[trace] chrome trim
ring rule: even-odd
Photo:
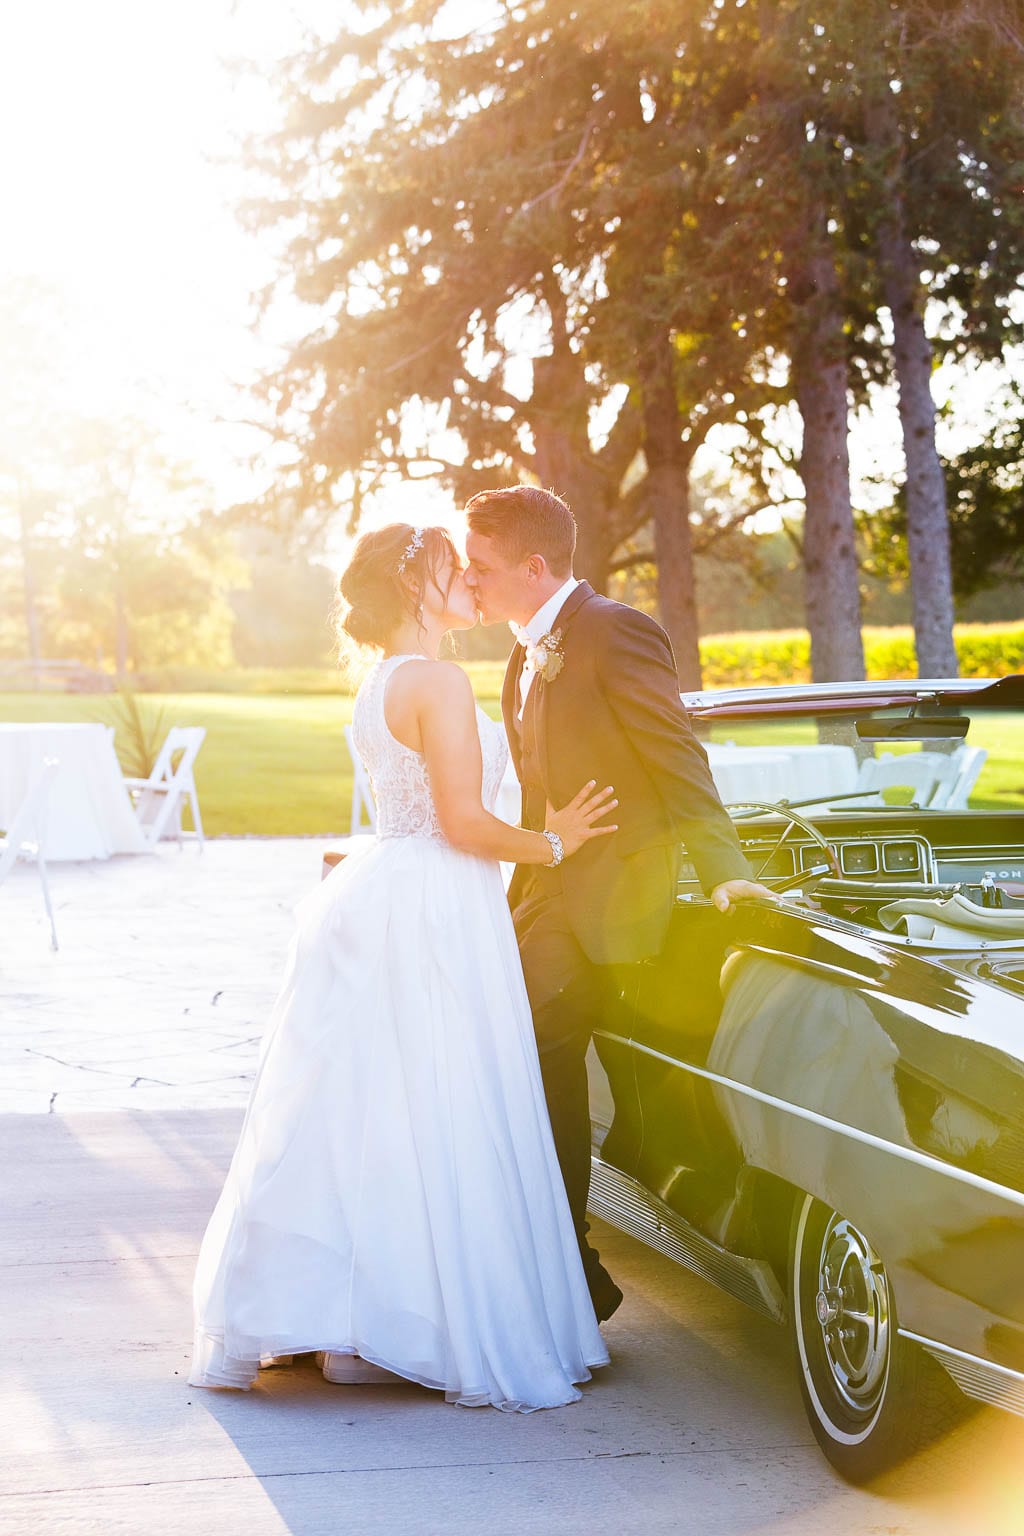
[[[835,1389],[851,1409],[858,1413],[874,1412],[883,1396],[889,1362],[891,1308],[888,1282],[882,1261],[861,1232],[845,1218],[833,1212],[820,1241],[818,1259],[818,1285],[815,1298],[815,1312],[821,1332],[822,1344]]]
[[[888,703],[896,701],[909,704],[935,692],[965,695],[984,691],[1003,678],[973,678],[874,680],[861,682],[763,685],[758,687],[727,687],[720,689],[681,692],[680,696],[687,711],[765,702],[813,702],[848,699],[869,701],[875,698]]]
[[[1024,1373],[996,1364],[903,1328],[897,1328],[900,1336],[921,1346],[944,1368],[959,1388],[969,1397],[1024,1417]]]
[[[852,880],[862,876],[869,882],[878,883],[888,877],[896,881],[920,880],[924,882],[935,881],[937,877],[936,859],[931,845],[923,835],[915,833],[884,835],[876,832],[828,837],[828,824],[823,822],[824,833],[831,847],[837,851],[845,877]],[[756,824],[752,821],[736,823],[745,851],[754,860],[769,852],[775,852],[779,839],[772,835],[755,836]],[[918,848],[919,859],[915,868],[904,871],[894,871],[884,865],[884,853],[895,844],[913,844]],[[848,874],[842,859],[847,849],[859,849],[872,847],[876,860],[876,871]],[[790,850],[794,856],[794,873],[798,864],[803,868],[803,854],[821,854],[820,844],[808,839],[791,837],[787,839],[782,851]],[[785,807],[780,804],[778,814],[780,820],[785,818]],[[870,806],[856,805],[852,809],[870,811]],[[774,871],[774,875],[786,875],[789,871]]]
[[[844,875],[868,875],[876,873],[880,866],[879,854],[880,850],[879,845],[874,839],[846,840],[839,844],[837,849],[841,868]],[[848,866],[847,854],[851,852],[862,853],[866,850],[873,854],[874,864],[869,868],[865,865],[852,869]]]
[[[755,1310],[781,1324],[785,1319],[787,1304],[771,1267],[763,1261],[733,1254],[710,1240],[631,1176],[592,1155],[590,1193],[588,1210],[713,1284]]]
[[[912,1148],[905,1147],[719,1074],[667,1055],[634,1039],[629,1039],[608,1031],[595,1029],[594,1034],[628,1046],[654,1059],[793,1115],[823,1128],[887,1153],[1024,1208],[1024,1194]]]
[[[957,844],[952,847],[936,843],[933,848],[937,856],[947,863],[976,863],[993,859],[1003,862],[1018,859],[1024,861],[1024,844],[975,845],[967,850]],[[1007,852],[1008,848],[1014,851]]]

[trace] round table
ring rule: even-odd
[[[792,801],[808,800],[817,795],[821,796],[842,795],[857,790],[858,764],[854,749],[847,745],[822,743],[792,746],[785,749],[788,755],[787,773],[791,787],[788,791],[788,798]]]
[[[59,765],[52,778],[43,827],[43,852],[47,861],[104,859],[113,854],[152,852],[139,829],[114,748],[112,728],[99,723],[0,723],[0,826],[6,831],[44,759],[57,758]]]
[[[853,748],[839,744],[813,744],[778,747],[743,746],[730,743],[704,743],[713,779],[723,802],[740,802],[746,799],[774,803],[784,798],[795,804],[819,796],[840,795],[855,790],[857,781],[857,761]]]
[[[738,803],[749,800],[773,803],[785,797],[796,798],[791,793],[787,774],[788,752],[779,749],[737,746],[732,744],[706,743],[705,747],[713,780],[723,803]]]

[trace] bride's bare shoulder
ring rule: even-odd
[[[455,661],[441,660],[425,660],[396,669],[396,679],[401,675],[401,683],[417,701],[428,707],[460,708],[473,707],[475,702],[471,683],[467,673]]]

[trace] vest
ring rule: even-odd
[[[523,795],[522,824],[524,828],[537,831],[543,830],[546,816],[546,796],[537,733],[533,725],[538,699],[528,700],[523,720],[514,715],[513,720],[521,751],[521,779]],[[536,680],[530,696],[535,692],[537,685]]]

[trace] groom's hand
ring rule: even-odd
[[[726,913],[730,911],[734,902],[745,899],[765,898],[774,901],[778,900],[776,893],[758,882],[743,878],[736,878],[721,883],[712,890],[710,898],[719,911]]]

